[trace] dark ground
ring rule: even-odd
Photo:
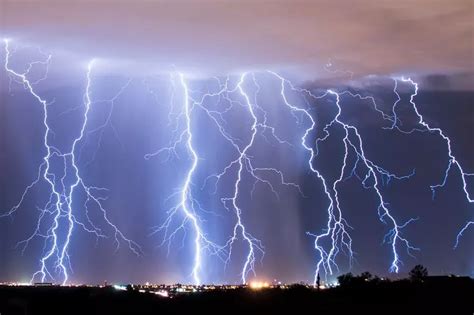
[[[474,280],[467,278],[429,279],[421,283],[406,281],[371,283],[363,283],[318,291],[301,286],[295,286],[290,289],[268,289],[257,291],[246,289],[188,294],[173,297],[172,299],[135,291],[117,291],[112,288],[97,288],[79,287],[75,288],[59,287],[0,287],[0,315],[34,314],[177,314],[329,314],[474,314]]]

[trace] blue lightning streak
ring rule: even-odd
[[[88,213],[88,203],[92,202],[98,207],[106,224],[114,230],[115,240],[118,249],[121,240],[128,243],[129,247],[135,254],[139,254],[140,248],[136,243],[129,239],[109,220],[106,212],[102,205],[103,198],[96,194],[107,189],[86,185],[80,174],[77,162],[76,153],[77,143],[82,142],[88,119],[88,115],[92,102],[90,97],[92,61],[88,64],[87,73],[87,85],[84,100],[85,111],[79,135],[73,142],[70,150],[64,153],[54,146],[50,144],[49,139],[52,132],[48,122],[48,107],[50,103],[38,95],[34,88],[35,84],[44,80],[46,76],[34,82],[28,79],[28,75],[35,64],[49,65],[51,58],[49,55],[46,62],[37,61],[30,63],[25,71],[21,73],[14,71],[10,66],[11,53],[8,40],[4,40],[6,54],[4,67],[12,79],[20,83],[43,107],[43,123],[45,130],[43,140],[46,153],[38,169],[37,178],[25,188],[18,203],[1,217],[12,216],[22,205],[31,189],[44,179],[50,188],[49,200],[43,208],[39,208],[40,213],[34,232],[28,237],[16,245],[23,245],[22,253],[35,237],[43,238],[45,249],[50,242],[49,248],[40,260],[40,268],[32,276],[31,283],[38,279],[43,282],[48,278],[55,279],[48,266],[48,262],[52,259],[54,270],[61,276],[63,285],[69,280],[68,269],[72,269],[68,250],[75,223],[87,232],[95,234],[98,239],[107,237],[91,220]],[[74,215],[73,204],[73,196],[77,188],[82,188],[86,194],[87,198],[84,204],[87,219],[90,227],[83,223]],[[63,175],[53,173],[51,164],[53,158],[59,158],[63,166]],[[46,232],[41,232],[42,221],[48,216],[52,216],[53,222]],[[66,221],[66,234],[62,242],[59,230],[63,225],[62,221]],[[71,183],[66,183],[66,178],[72,172],[75,180]]]
[[[184,211],[185,219],[192,219],[194,232],[198,236],[195,243],[194,253],[201,253],[203,246],[222,260],[226,266],[230,262],[234,243],[241,238],[246,244],[248,252],[241,273],[241,283],[247,283],[247,275],[251,272],[255,273],[254,265],[258,254],[263,258],[264,252],[262,243],[248,232],[242,218],[242,209],[238,201],[241,189],[241,183],[244,170],[255,180],[251,194],[254,190],[257,183],[266,184],[278,199],[278,193],[268,179],[262,176],[266,174],[274,174],[281,185],[295,188],[302,194],[299,186],[286,180],[284,175],[280,170],[269,167],[260,167],[254,166],[249,152],[253,146],[260,128],[262,137],[269,141],[264,132],[269,131],[271,136],[280,144],[290,144],[278,137],[275,133],[275,128],[267,124],[267,113],[256,102],[256,97],[253,102],[243,86],[247,74],[243,74],[234,88],[229,88],[229,77],[223,82],[216,77],[219,87],[218,92],[207,92],[199,99],[195,99],[185,92],[187,101],[185,106],[188,110],[174,115],[173,118],[185,117],[186,125],[183,131],[179,131],[178,122],[172,131],[176,140],[167,147],[162,148],[154,153],[145,155],[146,159],[162,154],[167,154],[166,161],[172,156],[178,156],[177,147],[186,142],[187,150],[194,162],[189,170],[184,186],[180,189],[181,195],[180,203],[169,210],[167,219],[164,224],[158,227],[154,232],[165,230],[165,236],[161,245],[167,242],[169,251],[172,238],[185,226],[186,220],[181,222],[172,232],[168,232],[174,217],[180,208]],[[209,180],[214,179],[214,195],[221,179],[228,174],[231,170],[236,168],[236,174],[232,196],[220,198],[225,209],[234,211],[236,217],[236,221],[228,241],[222,246],[217,245],[204,236],[202,229],[198,224],[201,220],[196,212],[194,206],[205,212],[199,205],[198,201],[193,198],[189,187],[192,185],[192,177],[198,161],[197,153],[192,144],[191,121],[190,112],[194,107],[203,111],[215,125],[220,134],[235,150],[237,157],[226,165],[220,173],[212,174],[205,179],[201,189],[205,188]],[[224,115],[231,110],[235,103],[246,109],[251,117],[252,124],[250,128],[251,135],[249,142],[244,145],[239,144],[243,141],[232,136],[225,128],[226,121]],[[208,109],[205,105],[205,101],[211,98],[218,98],[218,105],[223,101],[229,103],[221,111]],[[199,279],[197,274],[200,264],[201,256],[195,257],[193,274],[196,283]],[[182,77],[181,77],[183,90],[190,91]],[[260,89],[254,76],[252,73],[253,82],[257,88],[256,95]],[[238,93],[243,100],[235,100],[233,95]],[[191,209],[182,207],[188,203],[192,204]],[[262,115],[263,119],[259,120],[256,110]],[[189,192],[183,194],[184,190]]]
[[[186,174],[184,182],[179,191],[179,201],[177,205],[168,210],[168,217],[162,225],[155,229],[154,233],[164,230],[164,236],[162,244],[168,242],[168,250],[169,252],[171,242],[178,232],[184,230],[189,221],[194,233],[194,258],[192,272],[192,276],[195,284],[201,284],[202,252],[207,250],[214,254],[219,255],[225,250],[207,238],[201,226],[201,219],[196,211],[196,207],[200,207],[198,201],[193,197],[192,190],[192,181],[194,173],[198,166],[199,157],[193,145],[192,118],[192,113],[194,106],[191,102],[188,85],[183,74],[179,73],[179,81],[183,91],[184,105],[183,115],[185,119],[185,128],[179,135],[178,140],[169,147],[163,148],[154,153],[145,155],[145,158],[148,159],[164,152],[176,154],[176,149],[183,141],[191,159],[191,164]],[[178,226],[171,232],[168,231],[174,218],[180,210],[184,215]]]
[[[441,128],[433,128],[426,122],[423,116],[420,112],[414,101],[414,99],[418,94],[419,85],[410,78],[406,78],[402,77],[400,80],[405,83],[408,83],[413,86],[414,90],[410,97],[410,103],[418,119],[418,123],[425,128],[423,129],[418,129],[414,128],[407,131],[402,129],[396,125],[396,120],[391,128],[396,128],[401,132],[409,134],[419,131],[427,131],[431,133],[436,133],[446,142],[448,157],[448,164],[445,170],[443,179],[439,184],[431,185],[430,187],[433,199],[435,198],[436,190],[440,188],[445,187],[449,174],[453,168],[457,168],[462,182],[462,188],[466,198],[469,203],[474,203],[474,199],[469,193],[467,185],[467,177],[474,176],[474,173],[469,173],[465,171],[453,153],[451,145],[451,140],[444,132]],[[470,226],[474,224],[474,221],[468,221],[464,227],[459,232],[456,237],[454,248],[457,248],[462,235]],[[394,91],[398,97],[398,101],[394,105],[392,109],[394,115],[396,115],[396,105],[401,98],[397,90],[397,79],[395,79],[395,86]]]
[[[460,240],[463,235],[464,232],[472,225],[474,225],[474,221],[468,221],[465,225],[459,232],[456,237],[456,241],[454,247],[455,250],[458,247]]]
[[[124,236],[124,234],[109,219],[106,211],[102,204],[103,198],[97,196],[94,192],[107,190],[104,188],[86,185],[83,178],[81,177],[77,163],[77,145],[82,141],[83,141],[88,121],[88,116],[93,102],[91,99],[91,84],[92,86],[91,74],[95,61],[93,60],[89,62],[87,72],[87,81],[84,105],[85,109],[83,117],[83,123],[80,130],[79,136],[75,138],[70,152],[64,155],[70,158],[76,180],[71,187],[68,198],[70,212],[72,212],[71,208],[73,192],[78,187],[82,188],[86,194],[87,198],[85,206],[87,211],[87,203],[91,202],[97,206],[101,213],[103,218],[107,225],[113,229],[115,238],[115,242],[118,250],[120,242],[119,239],[127,243],[131,251],[137,255],[139,255],[141,250],[138,244]],[[128,85],[130,81],[128,81],[127,85],[123,87],[115,97],[111,99],[112,105],[115,100],[122,92],[124,88]],[[100,128],[106,125],[110,120],[110,112],[105,123]],[[93,132],[98,129],[94,129]]]
[[[242,96],[243,96],[248,107],[249,112],[252,117],[251,136],[250,140],[246,146],[240,152],[238,159],[236,160],[238,164],[237,179],[234,184],[234,195],[230,198],[225,198],[222,200],[231,200],[232,205],[236,215],[237,221],[234,227],[232,236],[228,243],[230,247],[228,260],[232,252],[232,246],[238,238],[238,232],[240,229],[240,234],[244,240],[248,245],[248,253],[242,269],[241,276],[242,282],[246,284],[246,278],[249,271],[253,271],[256,255],[255,251],[258,250],[263,253],[263,247],[260,241],[248,233],[242,219],[242,211],[237,202],[244,164],[244,158],[247,158],[247,153],[254,143],[257,132],[257,118],[255,114],[249,97],[242,86],[247,75],[243,73],[237,86],[237,87]]]
[[[46,154],[43,158],[43,162],[39,167],[38,176],[31,184],[27,186],[19,202],[3,216],[10,216],[19,209],[28,193],[35,185],[39,183],[41,177],[49,184],[51,191],[50,198],[45,208],[41,210],[40,220],[44,217],[46,211],[54,216],[54,222],[52,226],[48,231],[47,235],[39,235],[47,239],[52,237],[52,244],[45,256],[40,259],[40,270],[33,275],[32,282],[37,274],[41,274],[41,279],[43,282],[47,274],[51,276],[46,267],[46,262],[54,253],[59,251],[57,230],[59,226],[59,218],[61,214],[61,193],[56,188],[54,174],[50,173],[50,159],[54,156],[61,155],[58,149],[50,145],[48,140],[51,132],[48,122],[48,105],[47,101],[39,96],[35,91],[32,84],[27,77],[28,71],[32,69],[30,65],[27,71],[21,73],[15,72],[9,65],[11,55],[9,47],[9,40],[4,40],[6,54],[4,67],[8,74],[17,79],[42,106],[43,110],[43,123],[45,127],[45,131],[43,139],[46,150]],[[64,273],[66,268],[62,261],[58,257],[57,265]],[[35,233],[37,233],[41,222],[39,221]],[[26,239],[26,245],[32,237]],[[50,209],[52,205],[54,208]],[[65,278],[67,277],[65,272]],[[42,172],[43,167],[44,171]]]
[[[181,202],[179,206],[183,211],[187,220],[190,219],[195,232],[195,251],[194,266],[192,272],[195,283],[200,284],[199,272],[201,267],[201,241],[204,237],[197,218],[189,207],[188,204],[191,193],[190,184],[191,186],[191,180],[198,163],[198,155],[194,149],[192,140],[193,136],[191,129],[191,112],[189,104],[188,86],[185,81],[183,74],[179,74],[180,82],[183,88],[184,94],[186,125],[186,133],[187,139],[186,144],[192,159],[192,164],[187,174],[181,193]]]
[[[242,214],[243,211],[238,200],[241,193],[241,183],[244,170],[254,179],[254,183],[251,193],[252,196],[256,186],[259,183],[266,185],[278,200],[280,196],[270,181],[261,175],[264,174],[274,174],[279,180],[279,185],[296,188],[300,194],[303,195],[299,185],[287,181],[282,171],[271,167],[255,167],[248,152],[254,147],[258,133],[268,142],[271,140],[265,135],[265,131],[269,131],[273,139],[279,144],[284,144],[291,145],[290,143],[279,138],[275,132],[275,128],[267,124],[267,113],[263,108],[258,105],[257,96],[260,89],[254,74],[252,74],[252,80],[256,88],[255,97],[253,101],[243,86],[246,79],[250,74],[244,73],[240,77],[235,89],[229,90],[226,82],[223,89],[218,94],[220,95],[225,91],[223,98],[231,104],[235,102],[229,97],[229,93],[238,92],[245,102],[234,101],[246,109],[251,116],[250,139],[242,148],[236,140],[226,133],[223,127],[215,120],[222,135],[235,149],[238,157],[226,165],[220,173],[212,174],[206,178],[204,186],[209,179],[214,178],[216,190],[219,182],[232,168],[237,168],[236,177],[234,181],[234,187],[232,196],[228,197],[222,197],[221,200],[225,208],[229,210],[232,209],[236,216],[236,222],[233,228],[232,234],[225,246],[228,250],[228,255],[224,265],[227,265],[231,259],[233,246],[237,240],[242,239],[247,247],[247,254],[240,274],[242,283],[247,283],[247,278],[249,273],[256,275],[255,268],[255,264],[258,254],[263,260],[264,252],[264,247],[261,241],[250,234],[247,229],[243,221]],[[260,113],[263,119],[259,119]]]
[[[93,100],[95,105],[102,103],[109,104],[110,108],[105,119],[103,123],[91,130],[87,131],[85,141],[83,142],[87,142],[88,138],[97,133],[98,133],[97,147],[90,161],[87,165],[91,164],[95,159],[97,153],[101,146],[104,133],[105,129],[109,126],[118,142],[123,145],[118,134],[116,129],[112,121],[112,117],[117,99],[121,96],[131,83],[133,79],[128,79],[125,84],[121,87],[115,95],[109,99]],[[82,146],[79,152],[82,152]],[[78,158],[80,160],[80,153]]]
[[[410,250],[419,250],[418,248],[411,246],[408,240],[401,235],[401,230],[416,219],[410,219],[400,226],[388,209],[388,203],[385,201],[379,186],[379,181],[377,173],[380,173],[383,177],[387,172],[366,157],[363,147],[363,140],[356,127],[345,123],[340,120],[341,110],[339,94],[329,89],[329,93],[336,96],[336,105],[338,109],[338,113],[335,118],[334,121],[343,126],[345,132],[346,154],[347,156],[347,143],[352,147],[358,158],[362,159],[368,171],[364,180],[364,182],[372,177],[374,182],[372,188],[374,189],[379,200],[378,211],[380,220],[385,223],[388,221],[394,226],[386,235],[386,239],[392,245],[393,258],[390,271],[398,273],[401,262],[396,245],[400,242],[405,246],[410,255]],[[356,138],[359,145],[357,146],[348,138],[351,130]]]
[[[379,177],[387,179],[387,183],[391,178],[400,179],[406,179],[413,175],[398,176],[377,165],[366,157],[363,147],[363,140],[356,127],[343,122],[340,118],[342,110],[340,103],[340,94],[349,94],[354,97],[371,100],[376,110],[383,114],[383,119],[397,120],[384,114],[378,108],[373,97],[363,97],[358,94],[354,94],[347,91],[340,93],[330,90],[317,97],[308,90],[295,87],[292,83],[275,72],[268,71],[279,79],[281,83],[280,93],[285,105],[293,112],[298,112],[303,114],[310,120],[311,124],[306,130],[301,140],[301,144],[310,154],[308,162],[310,170],[319,178],[329,202],[327,210],[328,218],[325,232],[317,235],[310,233],[315,239],[315,247],[320,257],[316,267],[314,282],[315,283],[322,267],[326,274],[333,274],[333,266],[339,270],[336,260],[337,255],[342,249],[349,257],[349,264],[352,265],[353,258],[352,239],[348,231],[351,227],[343,216],[339,198],[338,185],[350,176],[354,175],[358,164],[361,160],[367,171],[365,177],[362,181],[363,188],[373,188],[379,200],[378,211],[380,220],[384,223],[390,222],[392,227],[383,239],[391,245],[393,258],[390,268],[390,272],[399,272],[401,261],[398,251],[399,243],[405,246],[409,255],[411,250],[418,250],[418,248],[411,246],[407,239],[402,236],[401,230],[416,219],[411,219],[400,225],[389,211],[387,204],[380,189]],[[314,131],[316,123],[309,111],[291,104],[286,95],[286,85],[293,91],[303,93],[316,100],[329,96],[335,96],[336,100],[337,113],[333,119],[323,128],[324,136],[316,139],[315,149],[307,144],[307,136]],[[344,132],[343,142],[344,146],[344,152],[343,163],[339,177],[332,184],[332,188],[326,179],[313,165],[314,159],[318,154],[318,144],[330,137],[329,128],[338,125],[343,128]],[[348,177],[345,176],[348,163],[348,158],[351,153],[356,155],[357,159]],[[321,244],[326,237],[330,239],[331,247],[327,249]],[[369,180],[373,182],[370,186],[366,186]]]
[[[292,90],[300,92],[301,91],[292,85],[291,82],[274,72],[270,71],[268,72],[277,77],[281,82],[281,88],[280,93],[285,105],[290,108],[291,112],[298,112],[304,114],[312,124],[305,130],[305,132],[301,139],[301,144],[310,154],[308,161],[308,165],[311,171],[316,174],[321,181],[326,195],[329,201],[329,205],[327,210],[329,215],[327,232],[323,235],[311,235],[315,236],[315,249],[318,251],[321,258],[317,264],[314,279],[315,284],[322,264],[325,269],[324,261],[327,256],[327,252],[323,247],[319,245],[319,239],[329,235],[331,229],[330,225],[332,221],[332,213],[334,202],[325,179],[318,170],[314,167],[313,162],[316,155],[315,151],[312,147],[307,145],[307,136],[314,130],[316,123],[311,114],[305,109],[292,105],[288,100],[286,96],[285,89],[286,84],[288,84]],[[329,272],[332,273],[331,265],[328,263]],[[312,95],[310,91],[307,92]]]

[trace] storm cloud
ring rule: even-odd
[[[344,76],[349,69],[356,76],[405,73],[428,74],[472,73],[473,67],[473,4],[470,0],[440,1],[436,0],[390,1],[194,1],[103,1],[0,0],[0,35],[24,42],[47,46],[47,49],[72,52],[84,58],[97,57],[131,62],[205,71],[234,71],[263,69],[267,67],[300,70],[315,76]],[[333,64],[328,71],[323,71],[329,61]]]

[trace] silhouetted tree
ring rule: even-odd
[[[427,277],[428,276],[428,272],[427,268],[420,264],[418,264],[409,272],[409,276],[412,281],[421,281]]]
[[[361,278],[363,279],[361,280],[368,281],[372,280],[373,277],[371,273],[367,271],[365,272],[364,272],[360,275],[360,279]]]
[[[370,281],[370,282],[375,284],[379,284],[383,281],[382,280],[379,276],[375,275],[374,275]],[[386,279],[385,281],[387,281]]]
[[[353,284],[355,276],[351,273],[347,273],[342,275],[341,275],[337,277],[338,282],[340,286],[349,286]]]
[[[320,275],[318,272],[317,277],[316,285],[318,290],[320,289]]]

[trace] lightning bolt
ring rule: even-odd
[[[173,156],[178,156],[177,148],[184,143],[193,162],[187,174],[184,184],[179,190],[181,198],[177,205],[172,207],[164,224],[155,229],[153,233],[164,230],[165,237],[160,245],[167,243],[169,252],[171,242],[178,232],[185,229],[185,224],[190,220],[195,237],[194,249],[195,255],[193,273],[194,282],[199,284],[200,280],[198,273],[201,263],[203,249],[210,251],[211,255],[216,255],[223,261],[225,266],[230,262],[234,243],[241,239],[247,246],[247,255],[240,275],[242,283],[247,283],[247,277],[250,272],[255,273],[255,263],[258,257],[263,258],[264,252],[263,243],[249,233],[244,223],[242,215],[243,210],[239,203],[239,197],[241,193],[242,177],[245,171],[255,180],[251,191],[252,195],[258,183],[265,184],[278,199],[279,194],[270,181],[265,175],[273,174],[282,186],[289,187],[296,189],[302,194],[300,188],[297,184],[287,181],[283,173],[276,168],[255,166],[249,153],[254,144],[259,133],[266,141],[270,141],[270,136],[279,144],[291,145],[276,135],[274,127],[267,124],[267,112],[258,105],[256,99],[260,88],[254,74],[245,73],[240,76],[236,85],[230,88],[231,80],[228,76],[224,81],[215,78],[218,83],[218,90],[214,93],[209,92],[205,93],[198,99],[192,97],[183,75],[180,73],[180,80],[185,96],[185,111],[171,116],[175,118],[185,117],[185,129],[179,131],[179,123],[175,123],[172,131],[176,140],[171,142],[169,146],[162,148],[156,152],[145,155],[146,159],[159,155],[166,155],[165,162]],[[218,245],[208,239],[199,223],[202,221],[196,210],[210,212],[201,208],[198,201],[192,197],[191,189],[193,175],[199,159],[192,142],[191,113],[192,109],[199,109],[205,113],[215,125],[220,135],[229,143],[236,153],[236,158],[230,161],[221,172],[212,174],[206,177],[202,186],[203,191],[212,180],[214,188],[211,194],[215,194],[220,181],[225,176],[234,176],[232,195],[220,198],[225,209],[233,211],[236,218],[234,226],[227,242],[223,245]],[[244,108],[251,116],[250,137],[249,141],[243,145],[241,140],[231,135],[226,129],[226,122],[225,115],[233,109],[234,105]],[[247,77],[251,77],[256,90],[254,98],[250,97],[244,86]],[[212,98],[216,98],[219,105],[224,104],[222,110],[212,110],[206,107],[205,102]],[[170,232],[173,219],[180,209],[184,214],[184,219]]]
[[[209,175],[205,180],[205,185],[209,179],[214,179],[215,191],[221,179],[229,173],[232,169],[237,168],[234,183],[233,195],[226,197],[222,197],[221,200],[225,208],[234,212],[236,217],[236,221],[232,231],[232,233],[225,246],[228,250],[228,255],[225,261],[226,266],[231,260],[233,245],[240,239],[246,244],[247,250],[247,254],[240,273],[242,283],[248,283],[247,278],[250,272],[256,277],[255,267],[255,263],[259,255],[263,260],[264,252],[264,247],[261,241],[249,233],[243,221],[242,214],[243,210],[239,204],[239,196],[241,193],[241,184],[244,171],[253,178],[254,184],[250,194],[253,195],[255,188],[258,183],[263,184],[279,199],[279,195],[272,183],[264,174],[272,174],[277,178],[280,185],[293,188],[303,195],[299,185],[292,182],[287,181],[282,171],[271,167],[256,167],[249,152],[254,147],[257,135],[261,135],[268,143],[271,139],[265,134],[269,132],[271,137],[279,144],[292,145],[287,141],[283,140],[276,135],[274,127],[268,125],[267,113],[262,107],[258,105],[257,98],[260,87],[254,73],[243,73],[240,78],[234,89],[228,89],[227,81],[223,88],[218,94],[226,93],[224,97],[231,105],[234,101],[229,97],[229,93],[233,93],[238,92],[243,101],[235,101],[240,105],[247,110],[251,117],[250,138],[246,144],[240,146],[236,139],[228,135],[222,126],[217,123],[222,135],[235,149],[237,157],[226,165],[221,172]],[[252,77],[252,82],[256,89],[254,98],[251,97],[244,86],[247,77]]]
[[[396,124],[397,121],[394,122],[391,128],[395,128],[403,133],[410,134],[414,132],[421,132],[426,131],[430,133],[438,134],[446,143],[448,159],[448,163],[444,173],[444,175],[440,183],[432,185],[430,187],[433,199],[435,198],[436,190],[444,187],[447,182],[449,174],[456,168],[459,173],[459,175],[462,182],[462,189],[466,199],[469,203],[473,203],[474,201],[468,190],[467,183],[468,177],[474,176],[474,173],[469,173],[465,171],[453,153],[451,145],[452,141],[441,128],[432,128],[425,120],[414,101],[414,99],[418,94],[419,87],[417,83],[410,78],[406,78],[402,77],[400,80],[411,85],[414,89],[413,93],[411,93],[409,101],[418,119],[418,124],[422,126],[422,129],[416,128],[409,130],[404,130]],[[470,226],[474,224],[474,221],[468,221],[464,227],[459,232],[456,237],[454,248],[458,246],[460,239],[463,234]],[[396,105],[401,98],[397,90],[397,79],[395,79],[395,86],[394,91],[398,97],[398,101],[394,105],[392,109],[394,116],[396,116]]]
[[[232,197],[228,198],[222,198],[225,207],[225,201],[231,201],[232,206],[236,215],[237,220],[234,226],[232,236],[227,244],[230,248],[229,253],[228,260],[229,262],[232,251],[232,246],[237,239],[239,234],[248,245],[248,253],[241,272],[241,277],[242,283],[247,283],[246,278],[249,271],[254,271],[254,267],[256,256],[256,250],[260,251],[263,256],[263,247],[260,241],[248,233],[242,219],[242,210],[238,204],[238,200],[240,185],[242,178],[242,173],[244,166],[244,162],[247,160],[251,171],[253,170],[247,155],[247,153],[254,143],[257,132],[257,125],[258,121],[249,97],[242,85],[247,74],[243,74],[237,86],[238,90],[243,97],[248,108],[249,113],[252,117],[251,134],[250,140],[242,150],[238,149],[240,153],[237,159],[232,162],[225,168],[227,169],[232,165],[236,163],[238,164],[237,178],[234,184],[234,193]],[[224,173],[218,174],[222,177],[225,173],[225,169]]]
[[[84,143],[87,143],[88,139],[94,135],[98,134],[97,146],[91,159],[86,165],[90,165],[95,159],[97,153],[101,146],[104,133],[107,127],[110,127],[115,137],[119,143],[123,146],[114,124],[112,122],[112,117],[117,99],[121,96],[131,83],[133,79],[128,79],[124,85],[120,87],[117,93],[109,99],[94,100],[94,105],[101,104],[106,104],[110,106],[109,110],[105,119],[103,123],[96,127],[86,132],[85,135]],[[78,150],[80,151],[78,159],[79,159],[82,152],[83,146]],[[81,138],[82,141],[84,135],[82,135]],[[90,62],[93,63],[94,61]]]
[[[378,204],[377,208],[380,221],[391,226],[384,238],[384,242],[391,244],[393,258],[390,267],[390,272],[399,272],[401,261],[398,249],[402,244],[410,255],[410,251],[419,249],[410,245],[409,241],[402,236],[402,229],[417,219],[411,219],[400,225],[391,213],[381,191],[380,182],[385,178],[387,182],[391,179],[406,179],[413,175],[398,176],[384,169],[365,156],[363,140],[358,130],[355,126],[346,123],[341,120],[342,109],[340,103],[340,94],[346,94],[363,99],[370,99],[378,112],[383,113],[377,106],[373,98],[369,97],[363,97],[358,94],[354,94],[347,91],[340,93],[330,90],[320,95],[314,95],[311,91],[296,87],[288,80],[273,71],[268,72],[280,80],[281,84],[280,94],[284,103],[291,111],[303,114],[311,123],[300,140],[304,149],[309,152],[308,164],[310,169],[322,183],[324,192],[328,199],[329,203],[327,210],[328,218],[326,229],[322,234],[307,233],[315,238],[315,248],[319,255],[319,260],[316,266],[314,281],[315,285],[318,275],[323,268],[326,275],[332,275],[335,269],[340,270],[336,262],[336,257],[341,250],[349,256],[349,265],[352,266],[354,255],[352,247],[352,239],[348,231],[352,228],[344,217],[340,204],[338,186],[349,177],[354,176],[360,179],[364,188],[372,188],[378,199]],[[316,101],[326,97],[335,97],[336,101],[337,114],[323,129],[324,135],[317,138],[314,148],[307,144],[307,137],[314,131],[316,123],[309,110],[291,104],[286,95],[287,85],[293,92],[302,93]],[[343,141],[344,149],[344,155],[339,177],[330,184],[330,180],[314,167],[314,160],[319,151],[318,145],[330,137],[330,129],[336,126],[342,127],[344,134]],[[360,162],[365,168],[365,175],[361,178],[356,171]],[[349,158],[351,154],[355,156],[355,161],[349,173],[348,168]],[[331,245],[327,249],[323,244],[324,239],[329,239]],[[383,119],[394,120],[395,119],[383,114]]]
[[[31,282],[35,282],[38,279],[43,282],[48,278],[56,280],[56,275],[62,279],[61,284],[66,284],[69,278],[68,270],[72,270],[70,258],[68,251],[74,227],[77,225],[87,232],[93,234],[98,238],[106,238],[105,234],[92,221],[89,215],[89,204],[94,204],[99,210],[105,223],[114,231],[114,238],[118,249],[121,241],[125,242],[134,253],[138,255],[141,250],[137,244],[126,237],[109,219],[106,211],[102,204],[104,198],[98,194],[107,190],[104,188],[86,185],[80,173],[77,161],[77,146],[83,139],[88,120],[88,116],[92,103],[90,95],[91,91],[91,73],[95,61],[89,63],[87,69],[87,83],[84,98],[84,110],[83,121],[79,134],[74,140],[69,150],[63,151],[51,144],[51,136],[53,132],[49,124],[48,109],[49,103],[36,92],[35,85],[46,78],[51,58],[50,54],[45,61],[37,61],[30,63],[24,72],[18,72],[12,69],[10,65],[11,54],[9,40],[4,40],[6,57],[4,67],[11,80],[20,83],[41,105],[43,109],[43,123],[45,130],[43,141],[46,152],[38,169],[37,176],[25,189],[18,203],[5,213],[1,217],[11,216],[22,206],[29,192],[42,181],[48,184],[50,192],[49,198],[44,207],[38,208],[39,216],[34,230],[28,238],[18,242],[17,246],[23,246],[22,253],[34,238],[43,238],[45,253],[40,259],[40,268],[32,275]],[[75,191],[82,189],[86,196],[84,204],[85,214],[88,224],[82,222],[77,216],[77,210],[73,207]],[[45,65],[47,69],[44,77],[36,81],[31,81],[28,76],[33,67],[38,64]],[[53,171],[53,162],[62,165],[62,174]],[[45,232],[41,226],[48,225],[47,218],[53,219],[51,223]],[[60,234],[60,230],[66,230],[65,236]],[[73,179],[70,183],[68,180],[70,175]],[[58,163],[53,159],[59,159]]]
[[[164,231],[164,236],[162,244],[168,243],[168,252],[169,252],[172,241],[180,231],[186,231],[186,227],[189,222],[194,234],[194,258],[192,272],[192,276],[195,284],[200,284],[201,280],[202,256],[204,251],[208,250],[217,255],[224,251],[224,249],[207,238],[201,226],[202,220],[198,214],[196,208],[199,207],[199,202],[194,198],[192,190],[192,182],[193,176],[198,166],[199,156],[193,145],[192,116],[193,109],[195,107],[189,94],[189,88],[183,73],[178,74],[180,84],[183,92],[184,106],[184,111],[178,117],[184,116],[185,122],[184,130],[180,133],[177,140],[168,147],[163,148],[154,153],[145,155],[145,159],[149,159],[154,156],[167,152],[168,154],[167,160],[169,160],[171,154],[177,154],[176,150],[179,145],[184,143],[187,151],[191,160],[191,164],[186,173],[184,182],[178,192],[179,200],[177,204],[168,210],[168,216],[164,223],[155,229],[152,234],[162,231]],[[173,231],[169,232],[173,223],[180,211],[183,217],[177,219],[179,223]],[[177,132],[179,126],[178,122],[174,132]],[[174,80],[171,76],[172,85],[174,86]]]

